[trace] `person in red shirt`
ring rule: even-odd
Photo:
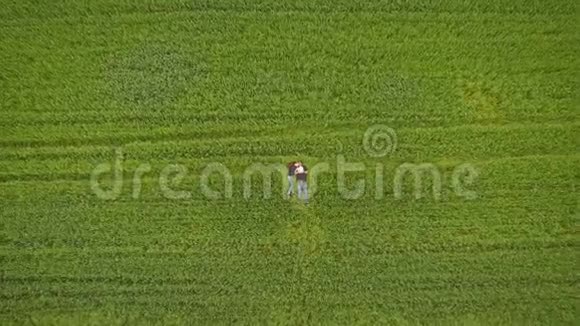
[[[288,170],[288,179],[289,187],[287,192],[287,196],[290,197],[293,195],[295,180],[295,171],[297,167],[298,166],[296,161],[292,161],[294,162],[290,162],[287,164]]]

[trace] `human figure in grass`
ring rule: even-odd
[[[293,195],[295,182],[295,171],[298,165],[296,161],[292,161],[287,164],[288,170],[288,179],[289,187],[287,192],[287,196],[290,197]]]
[[[308,201],[308,198],[307,179],[308,170],[306,166],[302,164],[302,162],[298,161],[295,169],[295,173],[298,185],[298,198],[303,200],[307,205]]]

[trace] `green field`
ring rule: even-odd
[[[37,325],[242,324],[548,325],[579,323],[578,222],[579,139],[578,88],[580,41],[576,0],[451,0],[447,1],[319,0],[0,0],[0,323]],[[328,163],[328,170],[317,177],[317,189],[307,206],[295,198],[286,199],[280,189],[287,180],[274,175],[272,197],[262,197],[260,176],[251,179],[251,197],[243,197],[244,171],[254,164],[280,164],[299,159],[312,168]],[[116,152],[122,152],[122,189],[112,200],[101,199],[91,188],[91,175],[101,163],[115,163]],[[404,177],[399,198],[395,192],[398,168],[406,164],[432,164],[441,177],[441,192],[430,193],[436,179],[424,177],[422,198],[415,198],[413,177]],[[231,173],[233,188],[231,197],[208,198],[202,190],[204,168],[218,162]],[[372,126],[385,126],[396,132],[396,143],[384,157],[370,156],[363,145],[365,131]],[[341,158],[364,165],[366,170],[347,174],[346,185],[350,190],[362,179],[366,189],[359,198],[346,199],[338,183]],[[187,199],[168,198],[159,180],[170,163],[188,168],[183,180],[170,180],[170,189],[190,192]],[[461,185],[474,196],[468,197],[457,191],[453,175],[462,164],[477,174],[462,175]],[[210,187],[225,194],[224,178],[215,172],[209,178]],[[101,188],[110,190],[115,183],[111,173],[99,177]],[[133,185],[135,170],[146,167],[139,193]],[[376,189],[376,165],[383,167],[383,189]]]

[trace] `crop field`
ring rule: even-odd
[[[321,0],[0,0],[0,325],[276,324],[501,325],[573,325],[579,323],[578,222],[579,139],[578,88],[580,42],[577,0],[451,0],[447,1]],[[310,202],[286,196],[287,177],[272,167],[300,159],[309,169]]]

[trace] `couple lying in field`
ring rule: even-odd
[[[287,194],[289,198],[293,195],[295,179],[297,180],[298,188],[297,194],[299,199],[303,199],[307,204],[308,202],[307,175],[308,171],[306,166],[299,161],[296,161],[288,163],[288,178],[289,186]]]

